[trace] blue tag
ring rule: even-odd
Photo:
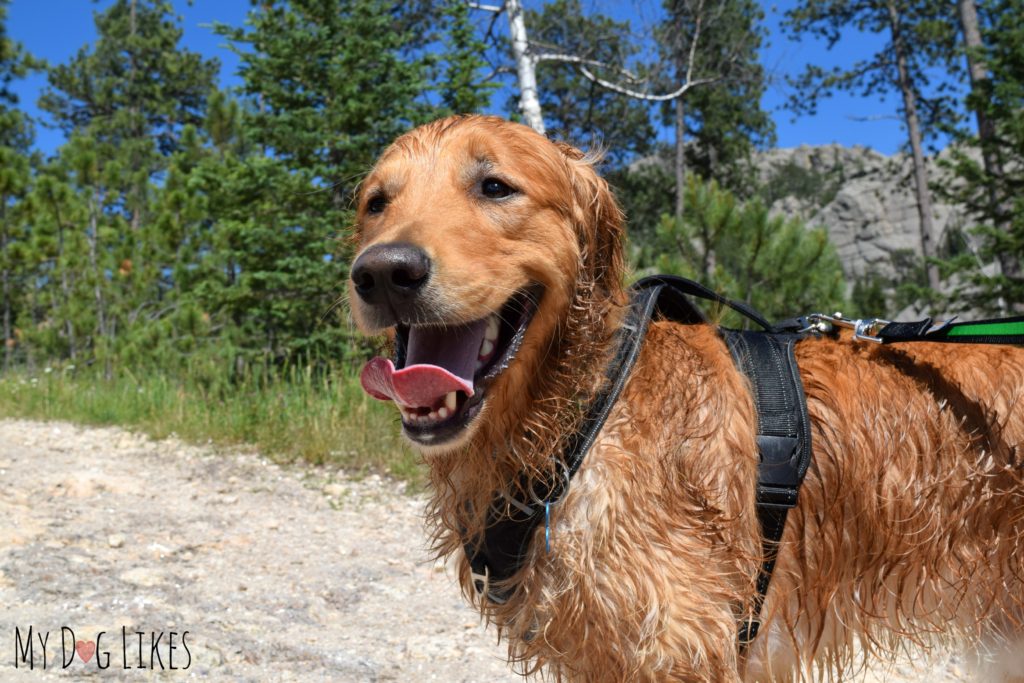
[[[551,551],[550,536],[550,502],[545,502],[545,543],[546,551],[549,555]]]

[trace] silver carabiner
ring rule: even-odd
[[[891,322],[880,318],[866,319],[850,319],[844,318],[841,312],[837,312],[833,315],[818,313],[813,313],[806,316],[810,324],[802,332],[813,331],[823,333],[831,332],[834,326],[852,330],[854,340],[876,343],[882,343],[882,339],[876,335],[880,330]]]

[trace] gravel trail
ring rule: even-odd
[[[24,645],[28,627],[48,632],[46,676],[96,677],[137,680],[152,671],[139,671],[139,632],[143,632],[142,666],[166,671],[161,678],[204,676],[227,680],[442,681],[515,681],[504,662],[504,650],[461,599],[450,572],[429,558],[421,520],[423,498],[405,495],[401,484],[373,476],[357,481],[324,467],[280,467],[254,454],[215,452],[167,440],[157,442],[119,429],[82,428],[62,423],[0,422],[0,680],[15,676],[16,627]],[[78,656],[64,669],[60,627],[72,629],[76,640],[93,641],[103,631],[96,653],[86,663]],[[42,649],[36,637],[32,680],[42,672]],[[65,632],[68,657],[73,649],[71,635]],[[151,643],[159,635],[156,658]],[[17,672],[29,677],[22,661]]]
[[[333,468],[277,465],[254,453],[193,447],[173,439],[156,441],[116,428],[84,428],[68,424],[0,420],[0,680],[76,679],[137,680],[161,671],[160,680],[205,676],[215,680],[519,682],[504,661],[505,650],[461,598],[450,569],[430,558],[422,526],[423,497],[407,495],[402,484],[374,476],[356,480]],[[946,664],[941,672],[912,676],[891,672],[870,674],[869,681],[932,681],[942,683],[962,680],[955,664]],[[32,630],[31,671],[27,659],[29,626]]]

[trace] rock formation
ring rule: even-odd
[[[890,281],[906,278],[908,267],[917,263],[921,252],[917,211],[911,180],[910,158],[901,154],[887,156],[869,148],[858,146],[849,148],[834,144],[769,150],[760,155],[757,165],[773,200],[772,209],[789,216],[801,216],[812,226],[819,225],[826,227],[842,262],[845,275],[850,283],[874,276]],[[934,208],[937,245],[942,245],[949,229],[962,227],[964,219],[960,211],[936,198]],[[937,173],[934,162],[929,169]]]

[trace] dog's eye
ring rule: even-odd
[[[366,211],[371,214],[379,214],[383,212],[387,205],[387,198],[382,195],[375,195],[369,199]]]
[[[492,199],[499,199],[507,197],[515,193],[514,189],[504,182],[496,178],[488,177],[483,180],[481,184],[481,193],[486,197]]]

